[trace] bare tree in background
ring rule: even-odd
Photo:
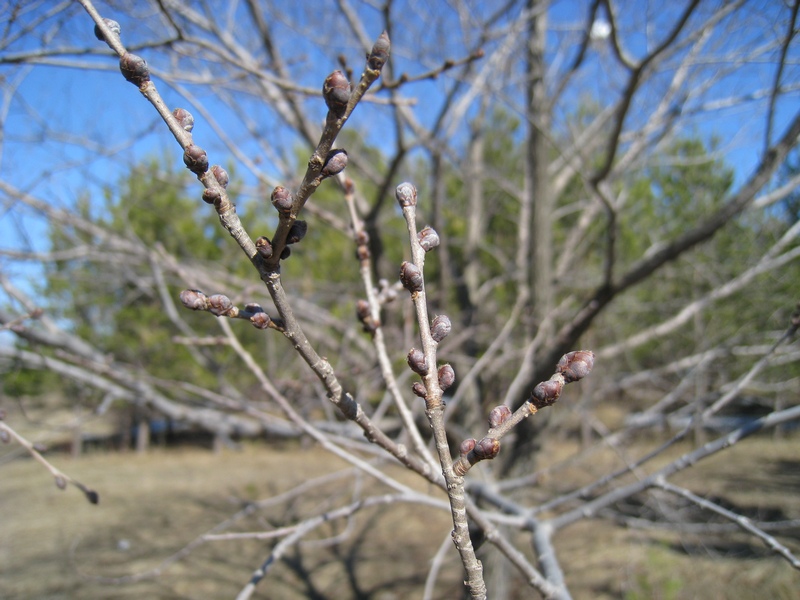
[[[800,174],[791,166],[800,130],[796,36],[798,3],[688,2],[676,5],[576,1],[580,18],[546,2],[452,3],[445,5],[327,3],[310,17],[306,8],[255,2],[99,4],[79,3],[11,3],[2,39],[4,162],[22,166],[15,149],[35,139],[63,153],[42,158],[39,172],[0,179],[4,206],[20,223],[14,243],[3,246],[1,321],[20,341],[0,348],[9,365],[52,371],[95,392],[95,409],[118,399],[201,427],[224,439],[261,436],[308,437],[383,484],[388,491],[299,521],[280,536],[239,596],[246,598],[286,553],[323,524],[378,504],[410,502],[453,513],[453,536],[471,597],[507,597],[513,576],[546,597],[569,597],[569,566],[562,565],[553,543],[571,524],[600,517],[640,526],[619,507],[652,495],[663,505],[684,502],[715,513],[757,537],[797,569],[800,561],[778,533],[669,480],[678,472],[760,431],[798,420],[797,284],[800,222],[782,212],[796,195]],[[264,283],[210,260],[198,260],[105,226],[62,190],[110,183],[94,173],[133,164],[139,138],[172,148],[201,183],[189,188],[201,210],[214,211]],[[72,260],[114,273],[115,281],[156,299],[192,361],[214,380],[207,386],[176,372],[167,377],[111,354],[36,298],[31,267]],[[108,112],[108,122],[74,124],[52,99],[32,98],[24,83],[45,68],[72,69],[80,103],[73,118]],[[579,488],[538,493],[535,485],[568,464],[586,461],[607,446],[619,460]],[[718,434],[719,415],[747,396],[767,410]],[[244,338],[242,320],[294,347],[306,367],[282,348],[263,358],[264,342]],[[584,448],[555,464],[548,458],[554,441],[573,429],[583,432]],[[584,395],[525,419],[558,399],[565,384],[588,375],[594,358],[581,347],[593,348],[598,368],[584,385]],[[397,461],[432,484],[427,495],[410,489],[386,468]],[[637,431],[670,424],[677,429],[643,449],[634,443]],[[323,277],[313,272],[313,262],[331,248],[346,248]],[[212,338],[201,332],[204,314],[188,314],[177,300],[185,307],[214,314],[222,331]],[[41,242],[36,219],[64,236],[57,251]],[[473,546],[484,537],[491,548],[491,572],[485,572]],[[88,70],[109,72],[102,90],[88,89]],[[430,598],[443,560],[436,557],[425,589]],[[598,410],[617,399],[619,413],[607,421]],[[725,156],[748,165],[727,177]],[[218,531],[186,546],[225,540]],[[395,460],[375,463],[376,445]],[[679,445],[694,432],[696,448]],[[234,372],[221,356],[237,356]]]

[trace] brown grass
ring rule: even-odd
[[[74,489],[59,491],[44,470],[28,458],[9,461],[0,468],[0,598],[233,598],[268,554],[274,541],[221,541],[204,544],[156,578],[123,585],[100,581],[152,569],[173,553],[241,508],[244,502],[269,497],[319,475],[348,467],[315,447],[247,445],[241,452],[226,451],[217,455],[201,450],[155,451],[148,455],[92,454],[73,462],[62,456],[50,457],[66,472],[101,492],[100,506],[92,506]],[[800,576],[755,539],[737,534],[718,537],[624,529],[604,519],[578,523],[561,534],[558,545],[574,598],[707,598],[800,598]],[[409,504],[363,510],[350,522],[332,522],[312,534],[260,584],[257,598],[419,598],[430,561],[449,531],[447,513]],[[752,439],[694,468],[674,480],[698,493],[721,497],[739,508],[781,518],[800,518],[800,457],[798,440]],[[233,531],[258,531],[294,523],[302,516],[347,504],[360,494],[388,491],[365,477],[352,477],[321,487],[294,500],[261,510],[234,526]],[[539,497],[605,471],[614,460],[600,452],[586,461],[552,475],[531,495]],[[453,551],[437,590],[437,598],[459,598],[461,574]],[[528,588],[511,575],[515,598],[533,597]],[[348,531],[348,540],[326,545],[312,542]],[[425,484],[398,469],[395,474],[418,488]],[[481,550],[488,566],[494,564],[487,545]],[[798,551],[798,538],[780,538]]]

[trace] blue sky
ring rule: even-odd
[[[113,56],[71,55],[67,60],[97,65],[92,71],[40,64],[28,70],[13,66],[0,66],[4,81],[3,155],[0,159],[0,172],[10,182],[56,204],[71,206],[81,194],[97,195],[120,179],[128,165],[165,150],[174,153],[176,169],[181,169],[180,151],[150,105],[120,76]],[[337,43],[317,44],[297,35],[312,27],[318,15],[307,16],[308,5],[287,2],[282,20],[272,24],[285,55],[304,68],[294,69],[299,84],[318,89],[325,74],[338,67],[336,56],[342,53],[358,72],[361,48],[345,30]],[[749,174],[763,150],[765,101],[725,110],[703,113],[686,121],[686,133],[719,140],[739,183]],[[418,73],[443,59],[463,56],[465,40],[454,35],[426,65],[415,58],[418,47],[437,45],[456,16],[448,4],[422,4],[410,1],[394,4],[395,13],[408,19],[408,28],[400,20],[393,33],[395,72]],[[633,56],[640,56],[656,41],[682,8],[682,3],[644,2],[619,2],[620,26],[626,32],[625,45]],[[759,47],[765,32],[786,30],[779,2],[749,2],[746,21],[727,28],[729,38],[719,37],[708,42],[715,58],[740,47]],[[591,53],[586,70],[564,96],[574,105],[583,97],[611,97],[610,86],[623,78],[607,45]],[[92,23],[79,6],[71,9],[59,31],[49,21],[36,32],[44,36],[57,31],[46,44],[47,48],[88,46],[96,50],[103,47],[92,35]],[[775,72],[775,49],[721,81],[709,96],[716,98],[770,85]],[[4,246],[44,248],[46,238],[42,223],[24,211],[6,209],[0,217]],[[550,43],[579,38],[588,14],[587,1],[559,0],[552,3]],[[212,163],[229,164],[232,159],[203,118],[186,100],[155,79],[169,106],[187,106],[196,115],[195,141],[209,151]],[[278,155],[293,159],[299,142],[294,135],[274,121],[274,114],[255,99],[246,103]],[[421,122],[431,122],[451,82],[446,74],[436,81],[409,85],[403,94],[416,100],[413,110]],[[368,140],[379,146],[394,139],[390,114],[379,106],[361,105],[348,125],[362,131],[369,125]],[[218,120],[252,157],[260,152],[246,137],[228,108],[213,99],[207,103]],[[151,20],[123,21],[123,41],[132,45],[160,35],[153,33]],[[779,101],[774,122],[777,136],[799,105],[796,89]],[[374,38],[379,32],[378,12],[362,3],[354,3]],[[793,44],[783,81],[794,86],[799,84],[797,43]],[[629,119],[659,100],[656,88],[643,92]],[[34,47],[41,41],[30,36],[12,45],[6,52],[18,52]],[[319,97],[306,100],[304,104],[320,120],[325,110]],[[141,52],[157,72],[166,55],[145,50]],[[281,173],[269,167],[269,157],[258,156],[266,173],[277,178]],[[503,105],[512,112],[522,100],[511,93]],[[110,145],[115,151],[108,157],[97,156],[96,148]],[[438,13],[449,14],[438,25],[424,28]],[[256,181],[241,165],[237,170],[250,186]],[[97,3],[102,13],[113,14],[114,10]],[[712,61],[707,67],[710,72],[720,66]],[[187,87],[202,96],[200,88]],[[568,64],[568,54],[559,58]]]

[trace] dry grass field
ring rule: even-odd
[[[49,457],[62,469],[100,492],[100,505],[92,506],[74,489],[58,490],[45,470],[7,445],[0,469],[0,599],[233,598],[268,554],[274,541],[242,540],[204,543],[155,577],[121,583],[116,578],[148,571],[252,501],[269,498],[320,475],[345,470],[347,466],[315,447],[248,445],[238,452],[229,450],[216,454],[197,449],[156,450],[147,455],[93,453],[74,461],[60,454]],[[800,598],[800,574],[753,538],[730,533],[714,537],[687,532],[625,528],[602,519],[579,523],[566,531],[559,546],[574,598],[677,599]],[[331,522],[291,551],[259,586],[256,598],[400,599],[421,597],[428,565],[449,531],[448,514],[419,506],[398,505],[361,511],[351,522]],[[749,515],[769,519],[800,519],[800,440],[751,439],[685,473],[675,481],[701,494],[722,498]],[[372,480],[351,478],[315,487],[298,497],[264,507],[236,523],[227,531],[262,531],[293,523],[303,516],[352,502],[360,494],[382,491]],[[567,488],[604,468],[611,456],[593,455],[590,461],[559,471],[531,493],[533,498]],[[436,590],[436,598],[460,598],[460,574],[454,551]],[[780,541],[800,552],[800,529]],[[519,599],[532,597],[528,589],[513,581]],[[488,569],[493,565],[490,546],[481,550]],[[410,475],[400,475],[410,485],[424,485]],[[646,507],[629,507],[633,514],[644,514]]]

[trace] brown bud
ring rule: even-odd
[[[250,322],[258,329],[264,329],[268,328],[271,321],[269,316],[266,312],[260,311],[262,312],[257,312],[250,317]]]
[[[400,280],[403,286],[412,294],[422,291],[423,287],[423,278],[420,269],[412,263],[405,261],[401,264],[400,276]]]
[[[273,253],[273,248],[271,242],[268,238],[264,236],[260,236],[255,242],[256,249],[260,256],[265,259],[272,257]]]
[[[495,458],[498,454],[500,450],[500,443],[497,439],[485,437],[478,442],[476,444],[473,451],[476,457],[481,460],[489,460]]]
[[[221,195],[218,189],[206,188],[203,192],[202,197],[203,201],[209,204],[214,204],[221,199]]]
[[[461,456],[465,456],[475,448],[477,441],[471,438],[463,441],[460,445],[459,449],[459,453]]]
[[[119,37],[121,31],[120,24],[112,19],[104,18],[103,21],[106,26],[110,29],[112,33]],[[105,37],[99,26],[95,25],[94,29],[94,33],[98,40],[102,41],[106,41]]]
[[[594,353],[590,351],[576,351],[563,355],[556,368],[557,372],[563,374],[566,383],[577,381],[588,375],[592,371],[594,360]]]
[[[356,247],[356,256],[357,260],[362,261],[368,260],[371,255],[368,246],[360,246],[362,245]]]
[[[411,206],[416,206],[417,200],[417,189],[411,184],[406,182],[397,186],[396,191],[396,198],[402,209],[403,208]]]
[[[145,60],[138,56],[131,53],[126,53],[120,60],[120,70],[126,80],[140,87],[144,84],[150,81],[149,69]]]
[[[56,475],[55,478],[55,483],[58,488],[62,490],[64,490],[67,486],[67,482],[65,478],[61,475]]]
[[[44,443],[37,442],[33,444],[34,451],[35,450],[40,453],[44,453],[47,452],[48,448]]]
[[[87,499],[90,503],[95,505],[99,503],[99,495],[96,491],[88,489],[83,489],[84,493]]]
[[[427,397],[427,393],[425,387],[421,382],[417,381],[412,386],[412,390],[415,395],[424,399]]]
[[[341,71],[337,70],[332,73],[325,79],[322,91],[324,99],[329,110],[337,117],[341,117],[345,112],[351,93],[351,86],[347,79]]]
[[[368,245],[369,241],[369,236],[367,232],[363,230],[359,230],[356,234],[355,239],[357,245]]]
[[[196,145],[190,144],[185,149],[183,157],[183,161],[188,169],[197,175],[201,175],[207,171],[209,166],[207,154],[203,149]]]
[[[448,388],[452,386],[455,380],[455,374],[453,369],[451,365],[447,364],[441,366],[438,370],[438,380],[440,388],[443,391],[447,390]]]
[[[202,292],[198,290],[192,290],[188,289],[182,291],[180,294],[180,300],[184,307],[193,310],[206,310],[208,307],[208,297]]]
[[[511,409],[505,405],[501,405],[491,409],[488,419],[490,427],[495,428],[503,424],[512,414]]]
[[[362,324],[364,332],[373,333],[377,330],[378,325],[372,316],[369,304],[366,300],[361,299],[356,302],[356,309],[357,315]]]
[[[348,161],[348,156],[346,151],[342,149],[333,149],[327,155],[321,171],[321,177],[330,177],[336,175],[341,172],[346,168]]]
[[[280,257],[281,260],[284,260],[291,256],[291,249],[289,246],[285,246],[282,251]]]
[[[294,244],[300,241],[305,237],[308,227],[307,222],[302,220],[296,220],[291,226],[287,236],[286,243],[289,244]]]
[[[540,408],[554,404],[558,399],[563,389],[563,381],[559,378],[557,379],[551,379],[540,383],[536,385],[532,393],[530,401],[536,408]]]
[[[172,113],[175,118],[183,129],[188,132],[191,132],[194,126],[194,119],[192,114],[186,110],[182,108],[175,108]]]
[[[234,307],[232,301],[226,296],[222,294],[214,294],[208,298],[209,311],[216,316],[225,316],[229,315]]]
[[[380,71],[386,62],[388,60],[391,46],[387,32],[385,30],[377,39],[368,58],[369,67],[373,70]]]
[[[371,318],[371,310],[369,304],[366,300],[359,299],[356,304],[356,312],[358,317],[360,321],[364,322],[366,319]]]
[[[218,165],[214,165],[211,169],[212,173],[219,184],[223,188],[227,188],[229,181],[229,175],[225,169]]]
[[[426,252],[427,252],[440,245],[440,239],[438,234],[435,230],[428,226],[427,226],[418,233],[418,240],[422,248]]]
[[[431,325],[431,335],[434,341],[438,343],[442,341],[451,331],[451,320],[445,315],[437,315],[434,319]]]
[[[293,198],[291,193],[285,188],[281,186],[277,186],[273,191],[271,195],[271,201],[280,214],[287,216],[291,214],[293,203]]]
[[[423,377],[427,375],[429,371],[427,363],[423,351],[415,348],[412,348],[408,354],[407,361],[411,369],[416,373]]]

